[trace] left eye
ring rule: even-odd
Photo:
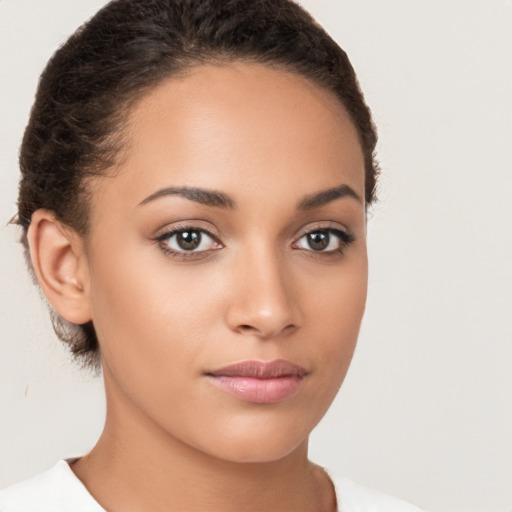
[[[174,252],[200,252],[220,248],[220,244],[208,233],[205,231],[197,229],[181,229],[163,235],[158,238],[162,246],[167,250]]]
[[[319,252],[329,252],[340,251],[352,241],[350,235],[340,230],[326,229],[309,232],[303,236],[293,245],[297,248]]]

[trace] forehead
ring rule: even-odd
[[[236,195],[254,192],[255,188],[285,186],[292,195],[300,196],[309,191],[347,183],[364,198],[364,161],[357,132],[341,102],[333,94],[301,76],[259,64],[240,62],[220,65],[205,65],[191,69],[186,75],[169,79],[152,90],[135,105],[129,117],[125,133],[125,154],[116,179],[126,198],[142,199],[162,186],[184,185],[225,190]]]

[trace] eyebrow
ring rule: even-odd
[[[306,196],[299,203],[297,209],[303,211],[314,209],[325,205],[337,199],[348,197],[352,198],[361,203],[362,203],[360,196],[349,186],[345,184]]]
[[[192,187],[168,187],[159,190],[144,199],[139,205],[143,205],[162,197],[167,196],[179,196],[187,199],[207,206],[233,210],[236,206],[236,202],[228,195],[222,192]],[[306,196],[298,203],[297,209],[300,211],[305,211],[321,207],[335,200],[346,197],[352,198],[362,203],[360,196],[348,185],[344,184],[339,186]]]
[[[146,198],[138,206],[146,204],[154,200],[165,196],[176,195],[204,205],[213,207],[217,207],[225,209],[233,209],[236,205],[235,201],[229,196],[221,192],[191,187],[169,187],[157,191]]]

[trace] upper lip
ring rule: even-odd
[[[239,362],[211,371],[207,372],[207,375],[219,377],[221,376],[240,377],[247,377],[263,379],[268,379],[292,376],[299,377],[304,377],[307,373],[303,367],[286,360],[280,359],[268,362],[256,361],[245,361]]]

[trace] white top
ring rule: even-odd
[[[6,488],[0,492],[0,512],[107,512],[94,499],[83,484],[75,475],[66,460],[61,460],[50,469],[32,478]],[[421,512],[419,508],[406,502],[393,498],[375,490],[366,488],[342,476],[328,472],[335,486],[338,504],[340,512]]]

